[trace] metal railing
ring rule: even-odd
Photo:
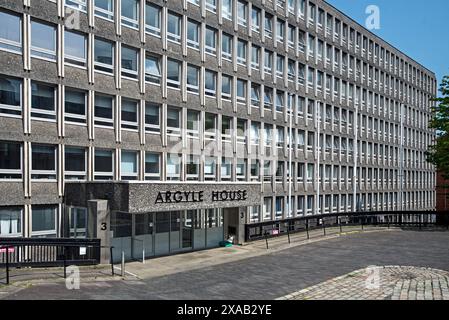
[[[64,266],[64,278],[66,278],[66,269],[67,265],[94,265],[100,263],[100,239],[83,239],[61,238],[0,238],[0,268],[6,268],[6,283],[9,284],[9,267],[49,267]]]
[[[316,215],[306,215],[288,219],[251,224],[245,225],[245,241],[265,240],[268,249],[268,239],[285,235],[287,235],[290,244],[290,235],[294,233],[305,232],[307,239],[310,239],[310,232],[316,230],[322,230],[324,237],[330,228],[336,228],[341,234],[344,227],[351,227],[359,226],[362,231],[369,226],[384,227],[388,228],[393,227],[402,227],[400,228],[412,227],[422,229],[430,226],[434,227],[439,226],[449,229],[449,213],[425,212],[414,211],[410,212],[398,211],[387,211],[385,212],[369,212],[339,213]]]

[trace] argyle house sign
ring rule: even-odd
[[[195,202],[204,202],[205,197],[209,197],[211,202],[236,201],[243,201],[247,200],[247,190],[221,190],[217,191],[215,190],[209,191],[205,194],[205,190],[197,191],[181,191],[171,191],[159,192],[155,200],[155,204],[162,203],[175,203],[188,202],[186,203]]]

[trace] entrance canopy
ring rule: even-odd
[[[119,211],[131,213],[138,213],[198,209],[243,207],[255,205],[260,205],[261,184],[252,182],[236,182],[228,183],[212,182],[158,182],[150,181],[146,182],[136,181],[103,181],[81,182],[76,181],[65,183],[65,204],[69,206],[86,207],[89,200],[103,199],[109,201],[109,209]]]

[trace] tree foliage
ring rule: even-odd
[[[441,97],[433,99],[437,104],[432,109],[433,115],[428,127],[436,129],[437,133],[437,138],[435,144],[430,146],[426,154],[427,159],[430,163],[434,164],[446,179],[449,179],[449,76],[445,76],[440,86]]]

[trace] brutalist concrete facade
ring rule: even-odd
[[[5,173],[0,181],[0,210],[20,209],[20,228],[11,234],[33,236],[33,211],[43,205],[55,207],[56,234],[60,235],[66,181],[74,176],[67,171],[67,149],[84,149],[84,169],[74,175],[82,180],[91,181],[105,177],[95,169],[98,149],[112,153],[112,170],[106,177],[116,181],[129,179],[166,181],[168,177],[184,181],[188,179],[201,183],[213,181],[255,181],[261,183],[260,205],[247,207],[246,224],[287,218],[305,214],[373,210],[435,210],[435,170],[425,160],[424,153],[435,134],[426,126],[430,117],[431,98],[437,93],[435,75],[325,2],[304,0],[282,1],[194,0],[190,1],[136,0],[133,8],[124,7],[121,0],[111,0],[109,10],[95,6],[95,0],[1,0],[0,11],[21,25],[18,51],[2,44],[0,52],[0,73],[2,78],[14,78],[20,82],[20,113],[0,113],[0,143],[19,143],[21,164],[14,178]],[[35,83],[54,87],[55,108],[49,116],[55,119],[43,121],[42,113],[32,116],[39,99],[34,99]],[[55,56],[42,59],[48,52],[41,49],[33,31],[33,23],[44,24],[54,30]],[[85,96],[84,114],[77,112],[79,123],[73,123],[67,113],[69,89],[81,90]],[[99,94],[112,97],[112,126],[101,125],[96,113]],[[53,148],[55,164],[41,172],[39,164],[32,162],[32,155],[40,145]],[[77,46],[68,44],[70,32],[84,37],[85,53],[76,57],[82,66],[72,63],[69,56]],[[112,43],[112,64],[93,51],[98,40]],[[147,112],[147,103],[157,104],[158,121]],[[158,162],[150,169],[145,166],[150,153],[157,155]],[[166,165],[170,154],[179,155],[180,165]],[[113,69],[111,73],[100,70],[105,64]]]

